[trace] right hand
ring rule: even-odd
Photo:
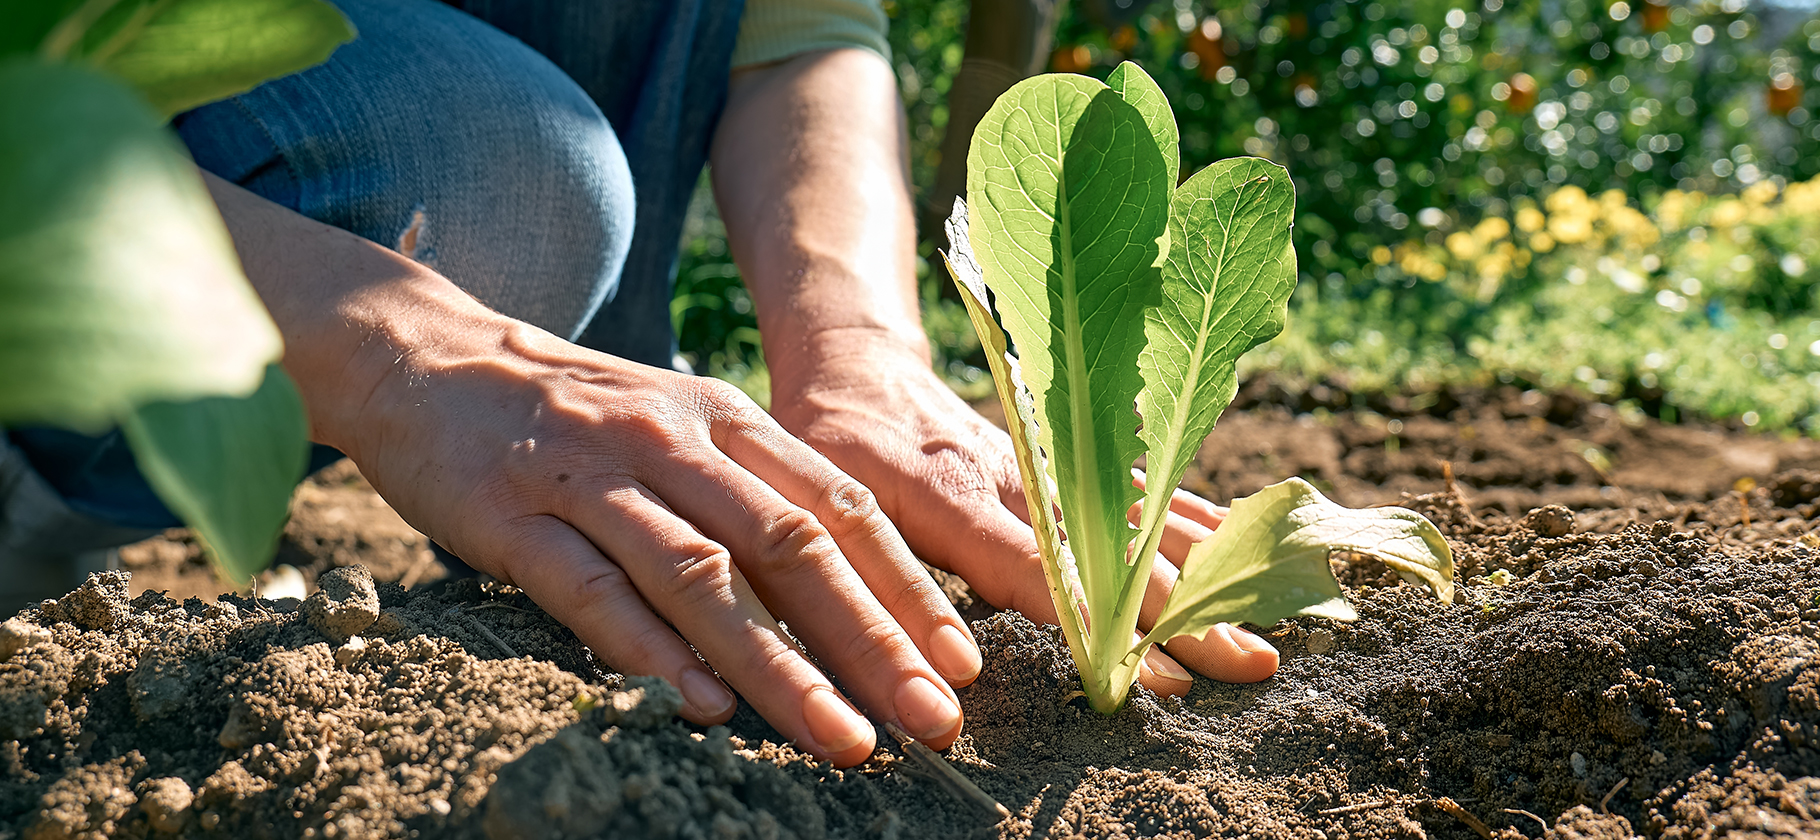
[[[980,656],[969,631],[866,490],[727,384],[639,365],[582,348],[504,316],[466,311],[452,321],[416,331],[429,339],[377,350],[398,358],[342,434],[330,435],[401,515],[476,568],[524,590],[616,670],[664,677],[680,688],[687,703],[683,716],[702,725],[726,721],[735,709],[730,684],[772,725],[807,751],[844,767],[864,760],[874,748],[874,731],[808,657],[810,653],[841,679],[861,708],[940,749],[955,741],[963,722],[953,687],[970,683],[980,671]]]

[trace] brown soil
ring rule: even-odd
[[[1208,446],[1189,486],[1220,499],[1299,473],[1354,506],[1396,500],[1428,513],[1456,547],[1460,586],[1455,605],[1443,605],[1374,564],[1343,555],[1334,561],[1361,620],[1288,620],[1269,632],[1284,654],[1281,674],[1256,686],[1199,683],[1187,698],[1161,698],[1140,689],[1116,717],[1090,712],[1059,634],[962,597],[986,651],[986,672],[962,695],[969,728],[947,757],[1014,815],[995,824],[891,750],[844,772],[798,754],[745,708],[726,728],[692,729],[670,718],[680,700],[666,685],[601,674],[575,638],[509,587],[464,580],[425,584],[424,545],[345,474],[324,486],[349,493],[323,507],[354,512],[293,524],[294,562],[325,584],[312,601],[178,600],[137,592],[148,572],[187,563],[168,540],[128,579],[105,576],[0,628],[0,840],[98,836],[433,837],[1341,837],[1820,837],[1820,545],[1800,542],[1820,524],[1820,444],[1635,420],[1575,398],[1488,392],[1338,411],[1319,395],[1279,393],[1265,384],[1249,388]],[[410,589],[329,569],[359,561]]]

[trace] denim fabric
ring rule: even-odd
[[[273,201],[417,258],[491,307],[589,346],[646,364],[669,366],[675,353],[668,305],[682,221],[725,97],[729,63],[744,0],[649,0],[645,2],[563,2],[559,0],[474,0],[448,5],[430,0],[334,0],[361,33],[324,64],[182,115],[172,122],[200,166]],[[6,438],[74,513],[102,525],[152,529],[178,524],[145,484],[117,432],[97,438],[44,429],[12,429]],[[67,551],[94,547],[61,519]],[[337,454],[318,446],[315,466]],[[30,524],[0,520],[0,529],[28,528]]]

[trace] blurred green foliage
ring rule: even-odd
[[[1140,62],[1170,95],[1182,133],[1183,173],[1239,153],[1265,156],[1289,166],[1299,188],[1296,244],[1303,272],[1287,333],[1247,363],[1358,390],[1415,388],[1498,379],[1591,390],[1610,399],[1750,421],[1766,428],[1808,425],[1820,398],[1808,324],[1820,318],[1820,231],[1794,221],[1727,225],[1711,260],[1662,251],[1707,234],[1702,224],[1662,230],[1660,241],[1603,240],[1555,250],[1551,241],[1510,233],[1504,251],[1421,263],[1410,254],[1450,253],[1448,239],[1502,223],[1508,233],[1526,207],[1537,212],[1563,186],[1594,195],[1617,189],[1638,217],[1656,219],[1670,196],[1730,194],[1760,184],[1779,186],[1820,175],[1820,23],[1813,8],[1729,0],[1657,3],[1640,0],[1421,0],[1395,5],[1372,1],[1137,0],[1127,23],[1106,27],[1070,13],[1057,31],[1054,69],[1100,76],[1126,58]],[[920,189],[933,179],[947,116],[943,98],[960,62],[967,7],[961,0],[888,0],[894,56],[910,120],[913,177]],[[754,369],[734,274],[709,230],[686,243],[678,299],[713,302],[679,312],[684,348],[710,372]],[[964,321],[939,294],[945,276],[925,272],[926,312],[946,373],[967,391],[984,384],[966,360],[977,348]],[[1601,256],[1643,283],[1639,291],[1584,275]],[[1690,359],[1659,369],[1643,364],[1654,347]],[[1685,299],[1680,309],[1656,302],[1664,290]]]

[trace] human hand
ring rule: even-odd
[[[874,502],[874,497],[727,384],[642,366],[586,350],[523,323],[464,312],[419,330],[431,339],[379,351],[400,356],[339,443],[401,515],[481,571],[518,586],[618,671],[666,677],[684,693],[686,718],[705,725],[727,720],[735,706],[722,678],[775,727],[809,752],[845,767],[863,761],[874,749],[874,731],[808,657],[812,652],[876,720],[896,722],[936,749],[957,738],[963,719],[951,685],[965,685],[977,675],[981,660],[970,633]]]
[[[919,352],[855,336],[844,349],[820,354],[814,363],[773,370],[773,413],[780,423],[872,490],[913,550],[932,564],[962,576],[988,603],[1020,612],[1035,621],[1055,623],[1057,619],[1028,520],[1027,503],[1009,437],[966,405],[935,375]],[[1159,693],[1185,695],[1194,679],[1182,666],[1225,682],[1256,682],[1275,674],[1279,655],[1262,637],[1223,623],[1203,640],[1183,636],[1149,652],[1139,667],[1139,682]],[[1140,617],[1139,628],[1146,631],[1160,613],[1190,547],[1217,528],[1226,510],[1179,489],[1174,496],[1159,552],[1170,561],[1154,563]]]

